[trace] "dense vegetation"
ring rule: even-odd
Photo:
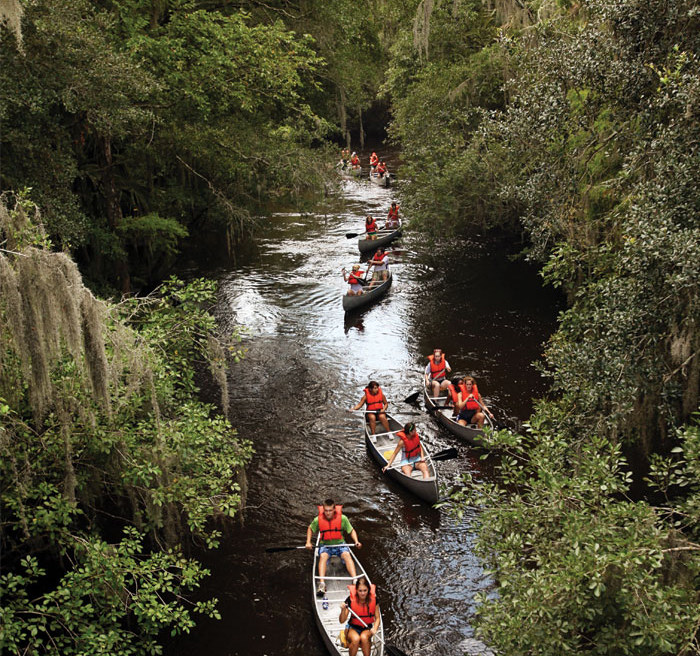
[[[155,297],[112,304],[97,300],[82,283],[76,264],[63,253],[52,252],[34,206],[26,199],[1,198],[0,231],[5,247],[0,257],[0,490],[2,507],[0,547],[2,552],[0,649],[3,653],[118,654],[157,653],[159,632],[190,630],[193,612],[216,615],[215,600],[189,604],[186,593],[196,587],[206,572],[199,563],[183,555],[178,545],[184,537],[214,547],[220,538],[214,520],[235,514],[244,493],[244,468],[252,449],[212,407],[197,401],[192,367],[199,361],[211,363],[217,376],[226,358],[225,344],[213,337],[214,321],[206,308],[213,302],[213,283],[167,281]]]
[[[420,2],[395,47],[387,84],[395,109],[393,133],[405,149],[411,179],[405,203],[425,227],[464,233],[493,229],[525,234],[528,245],[524,255],[541,264],[543,279],[565,291],[570,303],[546,349],[547,372],[554,380],[552,399],[539,403],[526,437],[494,437],[505,451],[498,485],[469,487],[455,501],[479,504],[480,552],[495,575],[499,598],[484,598],[478,615],[481,634],[502,654],[685,654],[700,653],[698,595],[700,517],[697,512],[699,477],[697,410],[700,398],[700,195],[698,181],[700,90],[697,74],[700,51],[699,13],[695,2],[631,0],[616,3],[590,1],[502,3],[487,16],[483,2]],[[429,22],[440,39],[419,38],[415,25]],[[450,27],[461,21],[463,38],[450,46]]]
[[[477,620],[482,636],[502,654],[699,654],[700,429],[696,421],[700,395],[700,79],[700,12],[692,0],[428,0],[220,2],[186,0],[11,0],[1,6],[9,20],[0,40],[0,189],[4,190],[0,271],[0,403],[2,447],[3,644],[10,652],[91,651],[142,653],[157,650],[156,634],[166,626],[177,632],[192,625],[184,595],[204,573],[176,549],[182,535],[216,543],[211,519],[234,512],[240,499],[239,474],[250,448],[212,408],[195,402],[191,361],[207,359],[223,383],[225,359],[204,306],[212,296],[209,284],[168,282],[150,301],[99,302],[84,286],[72,255],[92,290],[127,290],[155,283],[197,234],[222,229],[234,240],[253,227],[253,213],[265,202],[321,189],[329,138],[347,139],[377,103],[391,106],[390,136],[403,148],[404,205],[416,228],[465,235],[494,229],[524,239],[524,256],[539,264],[545,281],[563,289],[570,303],[544,353],[553,394],[539,403],[524,436],[500,434],[502,480],[491,486],[468,482],[453,505],[478,504],[479,551],[493,573],[498,595],[483,599]],[[115,575],[95,584],[106,567]],[[216,613],[207,602],[193,610]]]

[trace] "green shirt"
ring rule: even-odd
[[[341,530],[349,535],[353,530],[353,528],[348,519],[343,513],[341,516]],[[321,545],[325,545],[342,544],[344,539],[326,540],[322,539],[320,542]],[[311,522],[310,526],[312,533],[316,533],[318,530],[318,515]]]

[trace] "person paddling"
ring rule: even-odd
[[[370,587],[367,577],[361,576],[354,585],[347,586],[350,594],[340,606],[341,610],[339,618],[340,623],[347,622],[345,631],[348,651],[348,656],[355,656],[361,646],[364,656],[370,656],[372,640],[379,629],[381,622],[381,616],[379,606],[376,599],[376,587],[373,583]]]
[[[380,387],[378,382],[371,380],[365,389],[362,397],[358,403],[349,410],[354,411],[359,410],[361,406],[366,404],[367,418],[372,435],[376,432],[376,420],[379,420],[387,433],[391,432],[386,413],[388,406],[388,401]]]
[[[307,537],[305,546],[308,550],[312,548],[312,537],[315,532],[320,531],[320,545],[318,555],[318,569],[319,583],[316,593],[321,598],[326,592],[325,578],[329,559],[334,556],[340,557],[352,579],[356,578],[356,568],[348,546],[343,546],[343,533],[348,534],[356,548],[362,548],[357,533],[346,516],[342,512],[342,505],[335,504],[333,498],[327,498],[322,505],[318,505],[318,515],[312,521],[307,529]]]
[[[368,268],[374,268],[374,271],[371,284],[370,285],[370,289],[381,284],[383,281],[387,280],[389,275],[388,264],[389,256],[383,248],[379,248],[368,263]]]
[[[492,420],[494,417],[483,401],[478,390],[474,378],[470,376],[466,376],[463,380],[464,388],[464,394],[460,393],[462,399],[458,408],[459,412],[457,419],[459,424],[465,426],[471,424],[477,424],[480,429],[482,428],[485,420],[485,412]]]
[[[360,264],[353,264],[351,273],[347,275],[345,268],[342,269],[344,280],[348,282],[350,286],[350,288],[347,293],[350,296],[363,295],[363,285],[367,284],[363,277],[364,272],[360,268]]]
[[[377,238],[377,234],[378,228],[376,221],[371,215],[367,215],[365,222],[366,239],[373,240]]]
[[[434,349],[433,354],[428,356],[429,362],[425,369],[424,375],[426,388],[432,389],[432,397],[438,397],[441,390],[446,389],[449,383],[447,375],[451,370],[441,349]]]
[[[421,441],[414,423],[410,422],[404,425],[403,430],[397,433],[398,441],[395,449],[386,465],[382,470],[384,472],[391,467],[394,460],[398,453],[403,450],[403,456],[400,464],[402,472],[407,476],[411,476],[413,469],[417,469],[422,472],[423,478],[427,478],[430,476]]]
[[[392,203],[387,216],[386,222],[384,228],[394,230],[400,227],[399,214],[399,210],[400,206],[394,201]]]

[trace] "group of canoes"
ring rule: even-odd
[[[369,178],[371,182],[380,186],[389,187],[391,180],[391,176],[385,161],[379,159],[376,152],[372,152],[369,161]],[[355,151],[351,155],[348,149],[343,149],[340,160],[337,166],[342,176],[349,177],[353,177],[358,178],[362,176],[362,166],[359,157]]]
[[[317,533],[312,570],[312,598],[315,618],[328,652],[340,656],[355,656],[361,652],[363,656],[407,656],[402,650],[384,641],[384,629],[375,586],[352,549],[362,547],[356,532],[339,504],[330,498],[318,507],[318,514],[308,527],[305,547],[311,550],[313,533]],[[389,402],[376,381],[369,381],[360,400],[350,411],[362,411],[365,442],[368,452],[385,475],[431,505],[439,500],[438,473],[434,463],[456,457],[458,451],[453,447],[432,455],[413,422],[402,424],[387,412]],[[422,381],[423,398],[429,413],[451,432],[473,444],[478,444],[484,425],[493,427],[493,416],[483,400],[472,377],[448,377],[451,369],[442,350],[436,348],[428,358]],[[343,298],[343,307],[347,310],[376,298],[390,287],[392,275],[387,266],[387,255],[383,247],[400,235],[399,206],[394,202],[389,212],[386,225],[380,230],[372,216],[367,217],[364,234],[348,233],[347,237],[364,236],[358,243],[359,252],[375,251],[364,273],[356,263],[349,274],[343,269],[344,278],[351,286]],[[420,391],[407,397],[406,402],[416,401]],[[368,281],[367,274],[374,267],[374,276]]]
[[[388,254],[383,248],[401,235],[401,221],[399,215],[399,207],[396,202],[392,202],[384,226],[380,228],[375,218],[370,215],[366,217],[363,233],[347,233],[346,237],[350,238],[359,236],[358,248],[361,253],[375,252],[367,264],[366,270],[361,270],[361,264],[354,264],[349,274],[344,268],[342,271],[344,279],[349,284],[349,288],[343,297],[343,307],[346,312],[366,305],[382,296],[390,288],[392,281],[392,273],[388,267]],[[372,278],[368,279],[370,269],[375,269]]]

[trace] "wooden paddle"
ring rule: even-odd
[[[270,547],[265,549],[265,553],[274,553],[278,552],[291,551],[301,549],[306,549],[306,545],[302,546],[284,546]],[[340,547],[355,547],[355,544],[336,544],[332,545],[327,546]]]
[[[375,634],[375,636],[384,646],[387,653],[391,656],[408,656],[407,654],[397,647],[393,645],[387,644],[382,638]],[[361,622],[363,626],[368,627],[367,623],[360,617],[348,606],[346,606],[349,612],[354,616]]]

